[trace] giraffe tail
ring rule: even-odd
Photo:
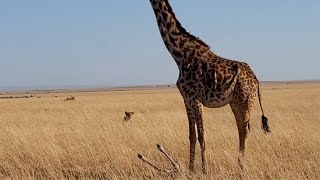
[[[270,132],[268,123],[268,119],[264,114],[264,113],[261,101],[262,97],[261,99],[260,86],[258,82],[258,97],[260,106],[262,113],[262,119],[261,117],[262,123],[262,129],[263,129],[265,133],[269,133]]]

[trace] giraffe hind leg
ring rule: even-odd
[[[244,153],[245,149],[245,142],[247,135],[248,132],[250,128],[250,123],[249,125],[250,117],[251,107],[248,107],[248,105],[240,104],[242,105],[235,103],[231,103],[230,105],[235,117],[238,130],[239,138],[239,151],[243,153]]]
[[[238,162],[241,169],[243,169],[244,165],[244,159],[243,161],[245,150],[245,145],[247,137],[247,135],[250,130],[250,125],[249,123],[250,119],[250,115],[252,107],[252,101],[247,101],[244,103],[231,103],[230,105],[235,117],[238,130],[239,138],[239,153]]]
[[[241,119],[240,122],[237,123],[239,138],[239,153],[238,162],[239,166],[243,171],[244,165],[244,157],[246,141],[249,130],[250,129],[249,120],[247,120],[244,118],[245,119]],[[246,116],[243,114],[241,115],[238,116],[241,117]]]

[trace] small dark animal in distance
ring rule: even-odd
[[[71,97],[67,97],[65,100],[65,101],[74,100],[75,100],[75,97],[73,96],[69,96]]]
[[[125,112],[125,116],[123,120],[125,121],[129,121],[134,113],[135,112]]]

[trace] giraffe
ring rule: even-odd
[[[262,114],[262,128],[266,134],[270,132],[268,124],[268,120],[264,114],[261,102],[261,97],[259,83],[258,79],[247,63],[224,58],[211,51],[209,46],[199,38],[187,32],[177,19],[168,0],[149,0],[153,9],[161,36],[165,46],[177,64],[179,71],[179,76],[176,84],[179,91],[183,98],[188,119],[189,127],[189,141],[190,145],[189,150],[189,169],[194,172],[195,150],[196,142],[197,138],[196,129],[201,150],[202,168],[203,173],[207,173],[206,150],[204,126],[203,122],[202,113],[203,106],[211,108],[219,108],[229,104],[235,117],[236,123],[238,129],[239,143],[239,149],[240,157],[244,156],[246,136],[250,128],[249,120],[251,111],[253,107],[257,93]]]

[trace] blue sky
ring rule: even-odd
[[[175,83],[178,76],[178,69],[162,42],[151,6],[148,0],[134,0],[130,1],[104,0],[87,1],[83,0],[53,1],[29,0],[0,0],[0,87],[22,86],[33,87],[97,86],[117,86],[155,84]],[[222,1],[212,0],[194,1],[170,0],[177,17],[186,29],[209,44],[214,52],[224,57],[247,62],[254,70],[260,80],[293,80],[320,79],[320,2],[316,0],[282,0],[256,1],[252,0],[234,1],[228,0]]]

